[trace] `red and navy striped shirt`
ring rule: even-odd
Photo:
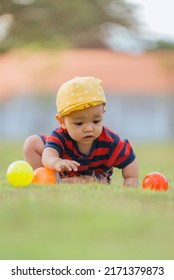
[[[84,154],[80,152],[78,147],[76,141],[71,138],[68,133],[66,129],[60,128],[54,130],[51,135],[46,137],[46,142],[45,147],[50,147],[56,150],[59,154],[60,158],[72,160],[76,161],[80,163],[80,165],[77,172],[72,171],[70,172],[65,172],[61,174],[61,177],[68,177],[84,175],[95,175],[100,180],[105,182],[110,183],[113,172],[114,167],[121,169],[125,167],[129,164],[135,159],[135,155],[131,146],[131,145],[127,139],[123,140],[116,134],[108,128],[104,126],[102,131],[99,137],[95,139],[88,155]]]

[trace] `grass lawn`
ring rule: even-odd
[[[0,259],[34,259],[109,259],[174,259],[174,147],[174,143],[169,143],[149,146],[145,145],[135,147],[140,169],[140,186],[136,189],[122,187],[122,180],[120,171],[116,169],[113,177],[113,181],[110,186],[102,185],[68,185],[62,184],[54,186],[39,186],[33,185],[23,188],[14,188],[7,182],[6,175],[6,171],[9,164],[16,160],[22,159],[22,143],[1,143],[0,148],[0,246]],[[169,190],[165,192],[144,191],[141,186],[144,176],[153,171],[157,171],[166,176],[169,182]]]

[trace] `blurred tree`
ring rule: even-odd
[[[51,0],[0,0],[0,33],[3,26],[6,32],[6,36],[0,36],[1,44],[1,48],[29,46],[55,47],[59,48],[64,47],[107,47],[106,41],[107,33],[115,24],[130,29],[136,30],[138,26],[137,21],[134,15],[135,6],[123,0]],[[1,20],[4,17],[3,25]]]
[[[163,40],[159,40],[155,42],[155,49],[164,49],[173,50],[174,48],[174,42],[172,41]]]

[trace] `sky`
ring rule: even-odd
[[[107,43],[110,48],[114,50],[126,52],[136,53],[140,53],[148,49],[153,49],[156,45],[155,41],[170,41],[174,44],[174,0],[125,0],[128,2],[136,5],[137,9],[135,14],[139,23],[140,23],[138,27],[139,32],[135,33],[127,30],[121,26],[113,26],[110,34],[107,38]]]
[[[138,4],[139,8],[138,16],[141,22],[145,24],[145,30],[146,30],[151,33],[156,37],[160,39],[161,38],[174,41],[174,0],[127,0],[127,2]]]

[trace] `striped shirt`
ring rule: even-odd
[[[80,165],[77,172],[72,171],[70,172],[63,172],[61,175],[62,178],[67,177],[77,176],[84,175],[96,176],[96,178],[104,182],[110,183],[113,172],[114,167],[121,169],[125,167],[129,164],[135,159],[135,155],[131,146],[131,145],[127,139],[123,140],[116,134],[108,128],[104,126],[100,135],[97,139],[95,139],[88,155],[81,153],[75,140],[70,137],[66,129],[60,128],[54,130],[51,135],[46,137],[45,140],[46,142],[45,147],[50,147],[56,150],[59,154],[60,158],[72,160],[77,161]]]

